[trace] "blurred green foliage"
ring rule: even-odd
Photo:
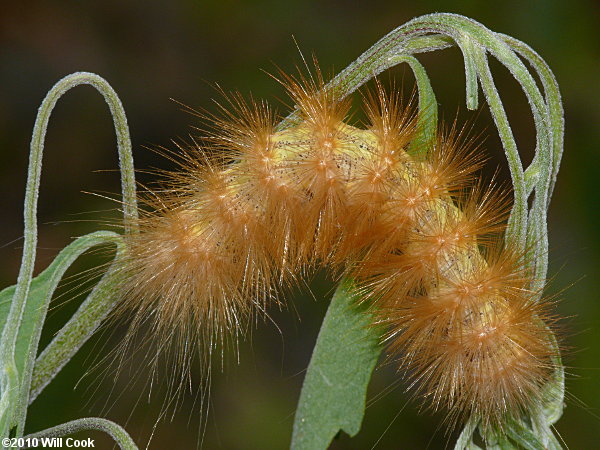
[[[315,52],[326,74],[343,68],[388,31],[416,16],[431,12],[455,12],[476,19],[492,30],[509,34],[533,46],[551,66],[561,87],[566,113],[565,154],[550,214],[550,294],[558,294],[561,314],[568,318],[564,324],[569,396],[565,413],[556,428],[571,449],[597,448],[600,441],[598,411],[600,407],[600,237],[600,211],[597,200],[600,171],[600,114],[598,84],[600,77],[599,6],[591,0],[549,1],[457,2],[427,0],[416,2],[373,0],[369,2],[311,1],[127,1],[82,2],[61,0],[52,2],[4,2],[0,7],[0,174],[3,210],[0,228],[1,287],[15,282],[21,255],[22,210],[29,139],[37,109],[46,91],[61,77],[76,70],[94,71],[108,80],[122,98],[130,123],[137,168],[173,167],[146,147],[174,146],[170,141],[194,132],[198,119],[183,112],[170,97],[193,107],[214,110],[215,84],[270,100],[286,98],[280,86],[261,71],[292,70],[301,60],[294,39],[305,54]],[[239,357],[231,353],[215,363],[208,416],[202,421],[199,414],[201,398],[184,394],[182,407],[159,424],[149,448],[194,448],[200,439],[206,449],[280,449],[289,445],[294,412],[304,373],[334,284],[319,275],[308,290],[295,294],[287,311],[272,310],[273,323],[258,323],[249,340],[240,344]],[[72,237],[96,230],[117,217],[116,203],[80,192],[101,192],[118,199],[119,185],[112,122],[101,97],[89,88],[78,88],[59,102],[49,129],[41,189],[38,273]],[[85,415],[104,415],[123,425],[140,444],[147,443],[163,403],[157,386],[151,404],[141,389],[148,379],[146,372],[134,376],[144,354],[132,356],[115,383],[115,368],[100,362],[123,333],[121,329],[109,329],[86,346],[30,408],[29,432]],[[453,440],[439,427],[444,415],[419,414],[419,402],[411,401],[391,361],[383,361],[373,378],[363,430],[353,440],[340,435],[332,449],[381,448],[440,449]],[[430,74],[443,117],[453,121],[458,109],[459,121],[475,118],[475,131],[484,133],[486,150],[506,175],[500,143],[487,110],[466,113],[462,61],[456,48],[420,58]],[[534,146],[534,131],[525,97],[500,64],[492,66],[518,142],[525,153]],[[42,346],[76,307],[70,288],[78,283],[75,277],[55,304]],[[409,70],[400,68],[392,73],[408,96],[414,83]],[[96,361],[99,365],[73,389],[83,373],[90,371]],[[140,173],[141,182],[153,181],[153,175]],[[80,270],[94,264],[94,256],[80,265]],[[98,447],[111,445],[98,434]]]

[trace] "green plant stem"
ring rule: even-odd
[[[531,214],[532,226],[528,238],[530,246],[536,248],[537,254],[536,281],[533,288],[541,292],[547,272],[548,250],[548,240],[546,222],[547,211],[554,188],[562,156],[564,144],[564,112],[558,84],[552,72],[546,63],[539,55],[523,42],[506,35],[500,35],[502,39],[531,64],[539,76],[544,88],[546,113],[549,123],[548,144],[549,150],[538,152],[543,156],[540,158],[536,157],[526,172],[526,177],[531,170],[532,185],[536,188],[536,197]],[[539,194],[543,189],[544,195]]]
[[[531,47],[521,41],[510,36],[499,34],[500,37],[513,49],[530,63],[540,77],[544,90],[545,97],[550,124],[552,143],[552,170],[550,187],[548,195],[548,204],[553,191],[560,165],[564,146],[564,112],[559,87],[555,77],[548,65]],[[534,168],[533,164],[529,167]]]
[[[7,436],[9,429],[16,425],[18,437],[22,435],[29,396],[28,389],[18,385],[19,375],[16,370],[15,357],[16,342],[27,300],[33,274],[37,242],[37,205],[41,174],[43,149],[48,123],[52,112],[59,98],[70,89],[81,84],[87,84],[93,86],[104,96],[113,116],[117,136],[123,195],[123,209],[127,228],[130,229],[137,216],[136,192],[133,161],[128,128],[123,107],[115,92],[104,79],[94,74],[81,72],[69,75],[58,82],[48,93],[40,106],[34,127],[30,148],[30,157],[24,207],[24,241],[22,261],[14,295],[0,341],[0,363],[2,367],[0,378],[0,436]],[[28,392],[25,398],[19,398],[24,392]]]
[[[397,56],[390,60],[394,63],[399,63],[406,62],[410,67],[415,77],[419,96],[418,103],[419,112],[415,139],[409,144],[408,153],[414,156],[422,156],[427,155],[434,144],[437,130],[438,114],[437,101],[428,76],[424,68],[416,58],[412,56]]]
[[[60,437],[82,431],[87,431],[94,430],[104,432],[110,435],[115,442],[119,445],[122,450],[137,450],[138,448],[128,433],[119,425],[107,419],[91,417],[89,418],[83,418],[75,420],[31,434],[26,436],[26,438],[45,438]]]
[[[484,50],[476,47],[474,58],[481,85],[501,140],[506,153],[513,181],[514,203],[511,213],[506,237],[507,241],[519,243],[519,251],[524,251],[527,229],[527,200],[525,188],[524,172],[517,148],[516,142],[500,97],[496,89]]]
[[[475,55],[475,41],[470,36],[465,34],[466,35],[459,35],[458,44],[463,56],[465,71],[465,83],[466,105],[469,110],[473,110],[477,109],[479,103],[478,92],[478,81],[477,72],[474,55]]]

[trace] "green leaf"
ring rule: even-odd
[[[479,420],[475,415],[469,419],[459,437],[455,445],[454,450],[481,450],[481,448],[473,442],[473,437],[476,431],[479,424]]]
[[[516,421],[512,421],[507,428],[507,435],[521,448],[528,450],[546,450],[547,448],[530,429],[520,422]]]
[[[553,362],[556,368],[552,377],[544,387],[542,392],[543,404],[542,406],[545,417],[545,421],[548,426],[555,424],[559,420],[562,415],[564,406],[565,384],[565,379],[564,368],[560,354],[558,343],[554,334],[550,334],[555,354]]]
[[[12,285],[0,291],[0,336],[6,323],[7,318],[10,310],[11,301],[15,291],[16,285]]]
[[[436,132],[438,124],[438,114],[437,101],[429,79],[424,68],[417,59],[412,56],[406,55],[392,57],[392,62],[406,62],[412,70],[416,80],[419,98],[418,105],[419,112],[415,137],[409,145],[407,152],[411,155],[424,157],[428,154],[435,144]]]
[[[86,251],[96,246],[113,242],[118,235],[107,231],[100,231],[80,237],[62,250],[48,267],[36,277],[32,281],[25,310],[19,330],[16,348],[15,359],[19,373],[23,373],[25,363],[28,358],[34,361],[40,336],[50,300],[60,281],[65,272],[78,257]]]
[[[83,253],[92,247],[114,241],[119,235],[106,231],[101,231],[78,238],[62,250],[48,267],[36,277],[32,279],[27,298],[15,345],[14,359],[19,389],[24,394],[20,396],[19,405],[10,405],[24,408],[27,404],[28,395],[31,373],[36,356],[43,323],[47,313],[49,303],[54,292],[63,275],[73,262]],[[14,284],[0,292],[0,315],[1,325],[4,326],[16,288]],[[4,415],[7,411],[0,411]]]
[[[56,334],[52,340],[39,355],[35,362],[31,378],[28,403],[33,402],[37,396],[71,358],[91,336],[110,312],[121,297],[116,293],[122,277],[119,261],[125,253],[125,245],[120,237],[113,240],[116,245],[116,252],[113,263],[70,319]]]
[[[295,450],[308,449],[312,450],[325,449],[341,429],[352,437],[360,430],[365,408],[367,388],[371,375],[382,349],[379,343],[381,335],[371,326],[371,317],[364,307],[357,306],[356,298],[352,291],[352,283],[344,280],[336,290],[322,325],[305,378],[295,418],[291,447]]]

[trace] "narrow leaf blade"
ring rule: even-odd
[[[356,435],[360,429],[364,414],[368,384],[373,370],[381,352],[379,333],[371,325],[370,315],[362,308],[357,306],[356,298],[352,293],[352,282],[345,281],[340,284],[334,295],[322,325],[305,378],[295,418],[291,447],[295,450],[311,450],[326,449],[338,432],[342,430],[351,436]]]

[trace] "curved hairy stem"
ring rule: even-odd
[[[44,438],[60,437],[82,431],[92,431],[90,430],[100,431],[108,434],[122,450],[137,450],[138,448],[133,440],[127,432],[119,425],[107,419],[91,417],[89,418],[83,418],[75,420],[25,436],[30,439],[37,438],[37,439]]]
[[[31,143],[30,157],[24,207],[24,241],[22,262],[10,309],[7,316],[0,341],[0,362],[2,369],[0,376],[0,436],[7,436],[9,431],[13,426],[17,426],[17,437],[23,434],[27,405],[29,401],[29,372],[19,372],[15,355],[25,313],[30,297],[37,242],[37,210],[44,144],[48,123],[52,112],[59,98],[70,89],[81,84],[87,84],[93,86],[104,96],[113,117],[117,138],[123,196],[123,210],[127,229],[131,230],[137,215],[136,192],[133,161],[128,128],[124,110],[118,96],[104,79],[94,74],[81,72],[69,75],[58,82],[48,93],[40,106],[34,127]],[[43,320],[24,339],[35,337],[36,350]],[[50,300],[51,295],[45,299],[45,309]],[[26,356],[35,359],[35,352]],[[26,364],[30,369],[32,364]]]
[[[418,91],[418,102],[419,112],[415,139],[411,142],[407,152],[412,155],[425,154],[433,147],[436,136],[438,117],[437,101],[428,76],[424,68],[415,57],[406,55],[393,57],[392,61],[399,63],[406,62],[410,67],[415,77]]]
[[[546,108],[550,123],[552,150],[552,165],[550,187],[548,194],[548,206],[558,173],[562,156],[564,143],[564,112],[559,87],[555,77],[548,65],[533,49],[526,44],[510,36],[498,34],[511,48],[530,63],[540,78],[544,89]],[[526,172],[532,171],[536,173],[535,178],[532,174],[531,178],[535,180],[540,176],[537,167],[540,163],[534,160]]]

